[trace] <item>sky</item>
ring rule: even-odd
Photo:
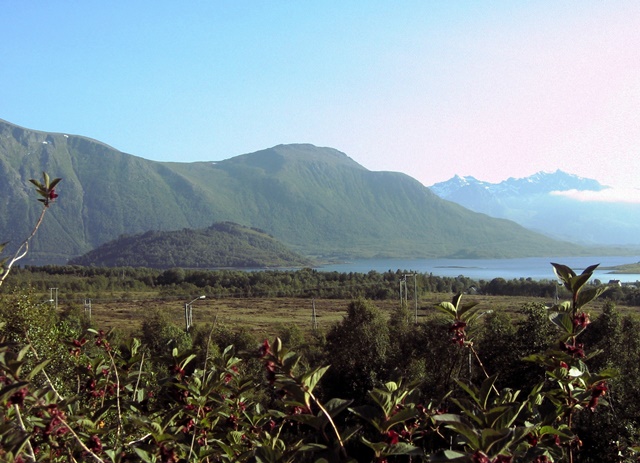
[[[612,186],[628,200],[640,187],[640,3],[636,0],[529,1],[399,0],[302,1],[268,0],[134,1],[52,0],[45,2],[2,2],[0,29],[0,118],[31,129],[88,136],[131,154],[158,161],[216,161],[286,143],[306,143],[338,149],[371,171],[402,171],[428,186],[460,174],[493,183],[558,169]]]

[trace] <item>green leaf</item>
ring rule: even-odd
[[[113,449],[105,449],[104,451],[107,456],[109,457],[112,462],[115,462],[116,460],[116,451]],[[120,454],[118,451],[118,456],[119,458]]]
[[[347,428],[343,430],[341,430],[340,434],[343,442],[346,442],[361,432],[362,426],[358,425],[355,426],[352,426]]]
[[[397,383],[393,381],[389,381],[384,384],[384,387],[387,391],[392,392],[396,391],[399,387]]]
[[[430,455],[428,461],[431,463],[440,463],[444,462],[455,463],[465,463],[469,461],[469,457],[467,454],[456,451],[450,450],[445,450],[435,454]]]
[[[396,455],[404,455],[419,456],[423,455],[422,449],[408,443],[403,442],[399,442],[396,444],[387,446],[383,451],[383,455],[387,456]]]
[[[538,433],[540,436],[547,435],[556,435],[560,437],[570,438],[572,436],[557,429],[552,426],[548,426],[543,426],[538,429]]]
[[[499,430],[488,428],[482,430],[481,434],[480,449],[484,450],[488,454],[493,453],[497,453],[504,448],[504,444],[509,438],[511,433],[510,429],[501,429]],[[494,452],[492,449],[495,446],[501,447]]]
[[[16,382],[4,387],[4,388],[0,389],[0,401],[4,401],[20,389],[28,385],[28,382],[20,381],[22,382]]]
[[[387,444],[383,442],[374,442],[370,441],[363,436],[361,436],[360,439],[365,445],[374,450],[375,453],[380,454],[381,454],[388,445],[389,444]]]
[[[326,372],[331,366],[324,366],[316,369],[302,376],[301,381],[302,385],[306,387],[308,392],[312,392],[315,387],[320,379]]]
[[[480,407],[484,410],[488,407],[489,399],[494,385],[497,379],[497,375],[494,375],[484,380],[481,387],[478,395],[479,403]]]
[[[153,456],[148,452],[140,448],[134,446],[134,450],[139,457],[140,457],[142,461],[147,462],[153,462],[155,460]]]
[[[520,404],[511,404],[493,408],[487,412],[486,416],[487,424],[491,427],[495,429],[510,428],[513,424],[524,407],[525,407],[526,403],[522,403]]]
[[[558,278],[562,281],[567,289],[571,290],[570,282],[571,278],[576,276],[576,273],[569,267],[565,265],[551,262],[554,272]]]
[[[379,423],[381,416],[379,409],[370,405],[363,405],[350,408],[349,407],[349,411],[354,414],[361,418],[378,429],[378,431],[382,432]]]
[[[570,288],[573,294],[578,294],[581,289],[591,278],[592,274],[588,273],[584,273],[580,275],[571,279],[570,282],[571,287]]]
[[[96,423],[91,420],[87,418],[81,418],[76,420],[75,419],[74,424],[77,426],[81,426],[85,428],[94,429],[96,428]]]
[[[447,428],[452,429],[466,439],[467,444],[472,448],[476,449],[480,447],[480,440],[478,435],[476,429],[465,424],[461,422],[456,423],[451,423],[447,425]]]
[[[593,288],[587,288],[582,291],[578,296],[576,304],[576,309],[580,308],[586,305],[593,300],[597,298],[609,288],[608,286],[601,286]]]
[[[353,401],[352,399],[348,399],[332,398],[323,405],[328,414],[333,418],[349,407],[349,406]]]
[[[305,443],[298,447],[298,451],[304,452],[309,451],[314,452],[324,450],[327,448],[326,445],[315,443]],[[317,459],[315,463],[319,463]]]
[[[608,368],[603,370],[598,373],[591,376],[590,381],[590,382],[594,383],[605,379],[609,379],[617,377],[620,375],[619,371],[613,368]]]
[[[391,393],[377,388],[372,391],[368,392],[370,397],[380,408],[385,417],[387,417],[391,415],[395,409],[398,402]]]
[[[194,354],[190,354],[183,360],[180,363],[181,368],[185,368],[192,360],[196,358],[196,355]]]
[[[29,344],[27,344],[19,351],[16,357],[17,361],[22,361],[26,354],[30,351],[31,347]]]
[[[451,315],[454,319],[456,316],[456,309],[454,305],[449,302],[444,301],[434,307],[447,315]]]
[[[29,179],[29,183],[30,182],[34,185],[40,190],[43,190],[44,188],[44,186],[38,181],[34,179]]]
[[[466,313],[468,312],[479,304],[479,302],[472,302],[470,303],[464,304],[463,306],[458,308],[457,312],[460,317],[464,320],[469,319],[467,318],[471,317],[471,313]],[[468,315],[465,318],[464,315]]]
[[[589,266],[583,270],[582,274],[587,274],[591,275],[597,268],[600,264],[596,264]]]
[[[572,312],[572,308],[571,301],[564,301],[559,304],[555,304],[548,310],[552,311],[563,312]]]
[[[283,346],[281,339],[278,337],[276,337],[273,343],[272,349],[275,355],[277,356],[281,353]]]
[[[14,430],[0,434],[0,437],[2,437],[2,449],[12,449],[15,456],[19,454],[23,451],[27,441],[30,437],[29,433],[24,432],[19,429],[14,429]],[[12,459],[4,461],[14,461]],[[6,459],[6,455],[4,455]]]
[[[32,370],[29,373],[26,378],[29,382],[30,381],[41,371],[50,363],[51,359],[47,359],[43,361],[34,366]]]
[[[555,312],[549,315],[549,320],[554,324],[563,330],[568,334],[573,334],[574,327],[573,322],[573,317],[569,313],[565,312]]]
[[[239,431],[231,431],[227,434],[227,438],[232,442],[230,443],[240,444],[242,441],[244,433]]]
[[[419,411],[414,408],[407,408],[402,410],[401,410],[389,418],[384,424],[384,428],[383,428],[385,432],[389,430],[394,426],[399,423],[403,423],[414,418],[419,415]]]
[[[475,321],[475,320],[484,315],[488,313],[491,313],[492,311],[479,312],[477,311],[471,311],[473,312],[468,312],[464,314],[465,315],[461,317],[467,324],[468,325],[472,325]]]
[[[466,438],[468,443],[474,448],[478,448],[479,443],[479,439],[475,429],[469,426],[463,421],[461,416],[453,414],[442,414],[434,417],[434,421],[445,423],[448,428],[453,430],[462,436]]]
[[[49,189],[52,189],[63,179],[59,178],[55,178],[49,185]]]
[[[452,303],[457,313],[459,309],[459,304],[462,297],[462,293],[458,293],[452,297]]]
[[[463,421],[461,416],[456,414],[451,414],[445,413],[443,414],[434,416],[434,420],[437,422],[441,422],[446,424],[455,423],[462,423]]]
[[[236,455],[232,447],[228,445],[222,440],[216,439],[214,441],[227,456],[232,458]]]
[[[311,427],[316,430],[322,429],[326,424],[327,420],[317,416],[308,414],[300,414],[296,415],[290,415],[288,418],[293,421],[301,423]]]
[[[456,380],[457,385],[460,387],[465,391],[478,406],[482,407],[480,398],[479,398],[478,394],[479,390],[478,392],[474,387],[466,385],[463,381]]]

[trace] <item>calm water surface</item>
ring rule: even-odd
[[[433,275],[455,277],[461,275],[477,280],[489,280],[499,277],[507,279],[521,278],[544,279],[556,279],[550,262],[555,262],[567,265],[579,274],[585,268],[590,265],[599,263],[601,267],[594,272],[594,277],[605,283],[612,279],[616,279],[625,282],[633,282],[640,281],[640,274],[611,274],[609,270],[600,268],[640,262],[640,256],[592,256],[590,257],[561,257],[555,258],[543,257],[512,259],[377,259],[356,260],[351,262],[323,266],[316,268],[321,271],[355,272],[366,273],[372,270],[379,272],[402,270],[409,270],[421,273],[432,273]]]

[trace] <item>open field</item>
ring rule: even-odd
[[[209,298],[193,302],[193,324],[212,323],[220,323],[232,328],[237,327],[247,329],[257,336],[271,336],[281,325],[296,325],[304,331],[311,330],[313,307],[315,303],[317,325],[320,330],[327,330],[345,315],[349,300],[340,299],[272,298]],[[194,298],[153,298],[141,296],[134,298],[130,294],[128,299],[103,299],[91,302],[92,324],[103,329],[117,328],[129,332],[137,331],[141,326],[144,319],[157,310],[164,313],[178,326],[184,326],[184,304]],[[474,301],[479,302],[478,310],[483,311],[495,310],[508,312],[516,317],[520,308],[527,302],[541,302],[548,305],[552,301],[539,298],[498,296],[477,296],[465,295],[462,300],[468,302]],[[423,320],[438,313],[434,306],[440,302],[451,300],[452,294],[431,294],[418,300],[418,319]],[[389,315],[399,308],[399,300],[388,300],[384,301],[374,301],[375,305]],[[604,300],[596,300],[589,306],[592,317],[600,313]],[[625,313],[640,312],[638,308],[618,306],[619,310]],[[415,309],[415,302],[409,299],[409,310],[413,316]],[[71,306],[82,307],[75,302]]]

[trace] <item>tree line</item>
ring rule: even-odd
[[[384,272],[370,271],[366,273],[326,271],[309,268],[293,270],[269,270],[259,271],[186,269],[177,267],[163,270],[149,268],[117,267],[100,267],[69,265],[60,266],[27,266],[16,268],[9,278],[13,285],[33,288],[42,293],[55,286],[68,297],[96,297],[111,292],[143,291],[156,290],[168,296],[197,292],[220,297],[316,297],[332,299],[346,299],[360,297],[373,300],[386,300],[398,298],[401,283],[407,274],[415,274],[415,283],[412,276],[407,278],[408,293],[413,294],[414,284],[419,298],[428,293],[473,293],[498,296],[512,296],[545,298],[550,300],[566,296],[566,290],[555,280],[535,280],[531,278],[476,280],[460,275],[456,277],[445,277],[403,269],[391,270]],[[628,306],[640,306],[640,289],[636,286],[610,287],[603,297]]]

